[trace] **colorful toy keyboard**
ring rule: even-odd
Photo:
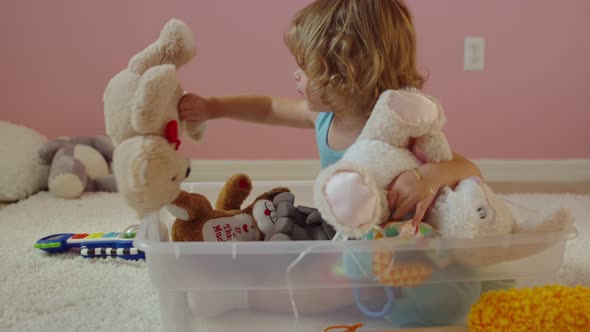
[[[146,259],[144,253],[133,246],[133,243],[138,225],[134,225],[129,227],[124,231],[120,233],[115,232],[105,233],[96,233],[90,234],[82,233],[78,234],[72,233],[64,233],[51,235],[38,240],[34,247],[41,250],[52,253],[58,253],[73,250],[78,250],[82,256],[87,258],[100,257],[115,257],[130,260]]]

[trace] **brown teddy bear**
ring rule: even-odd
[[[245,241],[256,241],[264,239],[264,235],[258,227],[258,223],[263,223],[262,219],[272,220],[271,211],[267,209],[255,216],[253,211],[257,205],[264,204],[268,201],[272,202],[273,198],[279,194],[289,192],[288,188],[278,187],[264,193],[255,198],[251,204],[242,210],[241,206],[252,190],[251,180],[246,174],[238,173],[231,177],[220,191],[214,208],[204,195],[182,191],[178,197],[166,207],[170,213],[177,218],[172,226],[172,241],[216,241],[223,242],[236,240]]]

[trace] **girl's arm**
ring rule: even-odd
[[[430,206],[439,190],[445,186],[455,187],[462,180],[473,176],[477,176],[483,178],[480,169],[471,161],[459,154],[453,151],[453,160],[436,163],[428,163],[423,165],[418,168],[418,172],[423,177],[421,181],[413,171],[408,171],[401,174],[391,183],[388,198],[390,208],[395,211],[393,216],[393,220],[400,220],[415,208],[415,214],[413,220],[415,224],[421,222],[427,210]],[[433,194],[430,189],[435,193]]]
[[[218,119],[225,118],[249,122],[290,127],[299,128],[314,128],[316,114],[309,111],[304,100],[299,101],[265,96],[259,96],[251,95],[216,97],[205,98],[194,94],[186,94],[180,101],[178,106],[180,117],[183,120],[203,122],[212,119]]]

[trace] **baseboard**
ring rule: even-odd
[[[215,182],[224,181],[234,173],[242,172],[251,176],[254,181],[305,180],[313,180],[320,171],[319,161],[315,160],[193,160],[191,176],[186,181],[197,182]],[[480,168],[487,182],[573,182],[590,181],[590,159],[577,159],[573,160],[474,160]]]
[[[570,160],[476,160],[475,162],[480,168],[487,181],[492,182],[575,182],[590,181],[590,159],[572,159]]]

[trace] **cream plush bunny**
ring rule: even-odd
[[[177,77],[177,70],[192,59],[197,54],[192,32],[184,22],[173,18],[163,28],[158,39],[130,60],[127,67],[110,80],[105,90],[103,99],[107,132],[116,146],[113,162],[113,166],[118,188],[128,204],[141,216],[158,210],[175,199],[180,194],[180,185],[190,172],[189,159],[177,151],[184,133],[193,141],[199,141],[203,137],[206,127],[206,123],[180,122],[177,107],[183,92]]]
[[[361,238],[376,227],[388,221],[390,214],[385,190],[388,184],[401,173],[420,166],[420,161],[408,148],[410,138],[417,138],[415,146],[424,152],[428,162],[437,162],[452,159],[452,151],[442,131],[445,119],[442,107],[432,98],[415,89],[409,90],[386,91],[380,97],[366,125],[358,139],[347,151],[340,161],[322,171],[316,181],[314,191],[316,205],[324,219],[346,238]],[[462,181],[454,190],[445,186],[424,220],[436,227],[441,235],[451,237],[472,238],[521,232],[550,231],[561,230],[572,221],[567,211],[563,209],[546,214],[525,214],[523,209],[509,207],[505,200],[499,198],[480,178],[470,178]]]

